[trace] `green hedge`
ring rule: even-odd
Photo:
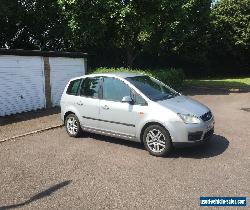
[[[176,69],[172,68],[168,69],[150,70],[133,69],[123,68],[98,68],[91,72],[92,73],[97,73],[116,72],[132,72],[145,74],[150,76],[154,77],[159,80],[173,88],[177,89],[177,90],[181,88],[183,85],[183,84],[185,77],[184,72],[180,69]]]

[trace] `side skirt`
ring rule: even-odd
[[[126,140],[134,141],[136,142],[140,142],[136,137],[136,136],[129,135],[113,132],[100,129],[94,128],[89,127],[81,126],[83,130],[91,133],[94,133],[103,135],[108,136],[119,138]]]

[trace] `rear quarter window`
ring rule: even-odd
[[[78,94],[78,90],[81,82],[81,79],[79,79],[71,81],[66,92],[67,94],[72,95],[76,95]]]

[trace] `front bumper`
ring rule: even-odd
[[[191,145],[194,144],[198,144],[202,142],[208,141],[210,139],[214,132],[214,126],[215,122],[213,117],[211,120],[197,124],[186,124],[183,122],[175,122],[170,123],[166,126],[170,133],[172,140],[173,143],[186,143]]]

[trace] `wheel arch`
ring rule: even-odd
[[[147,122],[142,128],[140,134],[140,142],[143,143],[143,135],[146,128],[152,125],[158,125],[165,129],[169,135],[172,142],[172,138],[168,129],[162,124],[158,122],[154,121],[151,122]]]
[[[70,114],[74,114],[74,115],[76,114],[72,111],[67,111],[64,115],[64,119],[63,117],[64,120],[63,121],[65,125],[65,121],[68,115]]]

